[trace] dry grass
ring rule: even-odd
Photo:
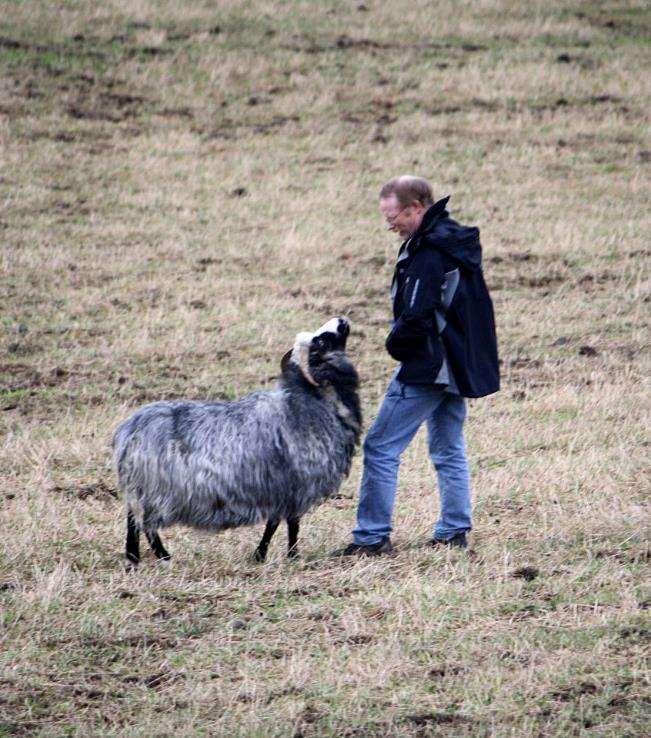
[[[0,435],[0,638],[0,735],[428,736],[643,736],[649,721],[648,664],[648,323],[649,11],[643,2],[464,3],[255,3],[87,2],[55,3],[0,2],[0,237],[2,241]],[[396,245],[382,233],[374,198],[387,177],[407,170],[430,176],[440,194],[451,192],[453,216],[482,227],[487,279],[492,287],[499,325],[505,387],[496,397],[471,403],[468,431],[477,520],[468,555],[425,548],[436,513],[436,490],[422,435],[405,454],[396,513],[395,557],[344,563],[327,555],[350,537],[360,470],[359,458],[339,498],[304,520],[301,560],[286,563],[280,539],[263,567],[247,561],[259,531],[242,529],[215,536],[179,529],[165,533],[175,560],[168,571],[147,557],[136,577],[122,572],[123,519],[108,461],[111,430],[135,406],[153,398],[228,397],[271,383],[294,332],[343,312],[354,321],[350,349],[361,371],[366,422],[371,421],[392,366],[382,347],[389,314],[388,288]]]

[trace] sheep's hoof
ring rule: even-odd
[[[139,565],[139,561],[135,561],[131,559],[126,559],[124,562],[124,571],[127,573],[131,573],[137,571]]]
[[[287,556],[290,559],[295,559],[299,557],[299,552],[297,547],[293,547],[292,549],[289,549]]]
[[[254,552],[252,556],[253,561],[259,563],[263,563],[266,559],[266,551],[263,551],[258,548]]]

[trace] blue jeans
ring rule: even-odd
[[[428,428],[429,453],[437,473],[440,499],[440,517],[433,530],[433,537],[447,540],[456,534],[472,529],[471,502],[468,465],[463,434],[463,425],[466,414],[466,403],[462,397],[429,386],[405,385],[394,378],[389,385],[378,415],[364,442],[364,466],[357,515],[357,526],[352,534],[355,544],[368,545],[377,543],[390,536],[400,457],[424,421]]]

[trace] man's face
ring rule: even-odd
[[[425,206],[416,199],[406,206],[402,206],[394,193],[387,197],[380,199],[380,210],[387,224],[389,230],[398,233],[401,238],[405,239],[409,237],[417,230],[421,223],[426,210]]]

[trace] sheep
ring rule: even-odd
[[[279,381],[275,389],[258,391],[231,402],[185,401],[160,401],[142,407],[118,427],[113,437],[114,466],[125,500],[127,520],[126,553],[127,569],[139,565],[139,536],[143,530],[156,557],[167,562],[170,558],[157,530],[177,524],[216,531],[266,521],[266,528],[253,556],[256,561],[265,561],[270,541],[282,519],[288,523],[288,557],[296,557],[300,517],[335,493],[350,470],[352,458],[360,440],[362,420],[358,390],[358,373],[344,352],[351,325],[344,317],[330,319],[314,333],[298,333],[293,348],[282,357]]]

